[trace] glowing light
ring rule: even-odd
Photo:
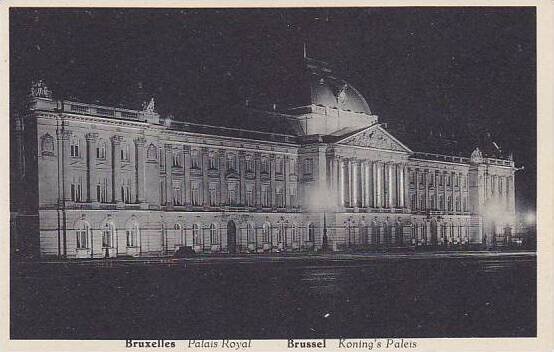
[[[525,222],[527,222],[529,224],[534,224],[535,222],[535,218],[536,214],[533,212],[527,212],[529,213],[525,214]]]

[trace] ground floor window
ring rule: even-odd
[[[308,227],[308,242],[314,242],[315,238],[315,225],[313,224],[309,224]]]
[[[194,224],[192,228],[193,242],[194,245],[200,245],[201,243],[200,231],[200,227],[198,224]]]
[[[217,227],[215,224],[211,224],[210,227],[210,242],[212,245],[219,244],[219,238],[218,234]]]
[[[126,243],[127,247],[136,247],[138,243],[137,240],[139,230],[138,228],[138,224],[134,223],[131,223],[128,227],[126,231]]]
[[[106,223],[103,230],[102,235],[102,247],[105,248],[109,247],[113,247],[114,227],[114,225],[110,223]]]
[[[76,231],[76,244],[78,249],[85,249],[89,248],[89,242],[88,240],[90,228],[89,224],[83,221],[82,221],[78,223]]]

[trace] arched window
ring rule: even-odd
[[[280,223],[278,224],[277,233],[277,243],[284,242],[284,239],[285,227],[284,223]]]
[[[403,234],[402,225],[400,221],[398,221],[395,226],[395,240],[398,245],[402,245],[404,241],[403,238]]]
[[[200,226],[197,224],[193,224],[192,228],[193,242],[194,245],[200,245],[201,243],[200,230]]]
[[[186,245],[185,231],[183,226],[180,225],[182,224],[176,223],[174,227],[175,231],[176,241],[177,239],[178,244],[183,245],[183,246]]]
[[[52,136],[47,133],[41,137],[41,150],[43,155],[53,155],[54,151],[54,140]]]
[[[102,235],[102,247],[105,248],[110,248],[114,247],[114,243],[115,227],[113,223],[111,222],[106,222],[103,228]]]
[[[106,143],[103,139],[99,139],[96,146],[96,158],[102,160],[106,159]]]
[[[127,247],[136,247],[138,246],[139,226],[137,222],[133,220],[132,219],[127,226],[126,233],[126,243]]]
[[[215,224],[211,224],[210,227],[210,242],[213,246],[214,245],[219,243],[217,227]]]
[[[311,222],[308,226],[308,242],[314,242],[315,238],[315,225],[312,223]]]
[[[151,143],[148,147],[147,150],[147,158],[149,161],[153,161],[157,160],[157,149],[155,145]]]
[[[269,243],[270,239],[270,235],[271,227],[270,223],[266,222],[267,223],[264,223],[262,230],[262,238],[264,243]]]
[[[292,231],[292,241],[295,242],[299,242],[300,236],[299,237],[299,232],[296,224],[293,224],[291,231]]]
[[[253,225],[250,223],[248,223],[246,228],[247,240],[248,243],[254,243],[255,241],[255,231]]]
[[[90,225],[85,221],[79,221],[76,226],[76,247],[79,249],[85,249],[89,248],[89,241]]]

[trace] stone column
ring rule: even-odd
[[[408,169],[405,163],[402,167],[402,171],[403,189],[403,200],[404,204],[402,205],[406,208],[410,208],[409,195],[409,178],[408,180],[409,174]]]
[[[239,188],[239,204],[244,205],[246,204],[246,186],[245,182],[246,170],[246,164],[245,153],[241,151],[238,154],[238,164],[240,181]]]
[[[209,204],[209,183],[208,172],[209,162],[208,157],[209,157],[207,148],[202,148],[202,181],[203,179],[202,185],[203,203],[202,203],[205,207],[210,205]]]
[[[219,183],[219,204],[224,206],[227,202],[227,193],[226,170],[226,159],[225,150],[220,150],[218,155],[219,159],[219,174],[220,178]]]
[[[119,187],[121,180],[121,155],[120,147],[122,139],[122,136],[116,135],[111,138],[112,144],[112,199],[114,203],[122,203],[120,187]]]
[[[338,179],[339,185],[338,184],[339,191],[339,195],[338,199],[340,208],[345,206],[345,190],[346,192],[345,185],[345,164],[344,159],[340,158],[339,159],[339,175]]]
[[[70,140],[72,133],[71,131],[64,129],[60,134],[62,142],[62,165],[63,169],[62,178],[63,197],[65,201],[71,201],[71,182],[72,174],[70,166]]]
[[[173,160],[172,151],[172,144],[164,144],[165,152],[165,160],[166,182],[166,207],[172,207],[173,203],[172,190],[172,164]]]
[[[87,133],[85,137],[87,142],[87,166],[88,170],[87,191],[87,202],[98,202],[96,190],[96,153],[96,141],[98,137],[98,133]]]
[[[428,209],[429,207],[429,170],[425,168],[424,173],[425,191],[425,195],[424,203],[425,205],[424,210]]]
[[[261,167],[260,163],[261,161],[261,157],[260,153],[255,153],[254,155],[255,179],[255,204],[257,208],[261,208],[261,174],[260,176]]]
[[[379,166],[379,162],[374,162],[373,165],[373,187],[374,193],[373,191],[374,197],[374,207],[378,208],[381,207],[380,202],[380,183]]]
[[[283,178],[284,182],[283,193],[284,200],[283,198],[285,208],[288,208],[290,204],[289,203],[289,198],[288,200],[289,192],[289,156],[284,154],[283,159]]]
[[[447,192],[447,172],[443,172],[443,173],[442,177],[444,178],[443,187],[443,193],[444,207],[444,211],[448,212]]]
[[[190,146],[186,145],[183,148],[183,155],[184,161],[183,159],[184,171],[184,187],[185,199],[184,204],[188,206],[191,205],[191,172],[190,174],[191,166],[191,159]]]
[[[360,163],[360,185],[361,193],[360,191],[361,200],[360,205],[363,209],[367,207],[367,171],[366,167],[367,165],[367,161],[363,160]]]
[[[269,158],[270,164],[270,192],[271,198],[269,203],[272,208],[276,207],[276,184],[275,177],[276,179],[275,170],[275,156],[274,154],[270,154]]]
[[[389,193],[388,191],[389,203],[389,208],[395,208],[395,198],[396,200],[395,194],[396,190],[395,177],[394,163],[388,163],[388,185]]]
[[[375,206],[374,199],[374,164],[372,161],[368,161],[366,166],[367,170],[366,174],[367,182],[367,205],[368,209],[373,207]]]
[[[145,138],[141,136],[134,140],[136,149],[135,159],[136,167],[136,199],[137,203],[145,203],[145,188],[144,190],[145,182],[145,163],[144,146],[146,142]]]
[[[351,179],[352,183],[351,190],[351,196],[352,194],[350,205],[351,203],[351,207],[357,207],[358,205],[359,193],[359,187],[358,180],[359,178],[358,174],[359,168],[358,160],[354,159],[352,160],[351,161],[351,168],[352,174]]]

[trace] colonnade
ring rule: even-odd
[[[404,208],[408,206],[408,187],[406,163],[390,162],[339,157],[335,156],[329,160],[329,166],[330,172],[329,185],[333,193],[337,195],[337,205],[340,207],[351,208]]]

